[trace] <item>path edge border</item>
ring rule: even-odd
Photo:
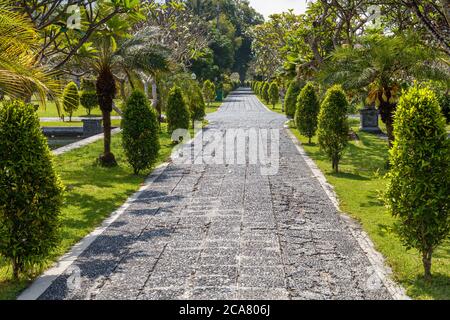
[[[114,211],[103,221],[101,225],[96,228],[73,246],[69,251],[62,256],[48,269],[33,281],[31,285],[26,288],[16,299],[19,300],[36,300],[51,286],[53,282],[69,268],[77,259],[99,236],[105,232],[107,228],[121,216],[140,196],[144,192],[149,188],[152,184],[165,170],[171,162],[168,161],[161,164],[154,169],[146,179],[138,190],[128,198],[124,204]]]
[[[393,274],[392,269],[385,264],[385,260],[381,253],[377,251],[371,239],[358,222],[347,214],[341,211],[338,199],[333,187],[327,182],[326,178],[322,172],[302,147],[301,143],[294,134],[290,130],[285,124],[284,129],[294,144],[302,158],[303,158],[312,172],[315,178],[317,178],[320,184],[338,212],[341,219],[365,254],[374,269],[375,272],[386,288],[394,300],[412,300],[406,293],[405,289],[391,278],[392,274]]]

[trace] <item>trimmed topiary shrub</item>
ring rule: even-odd
[[[388,175],[389,181],[385,197],[385,201],[391,214],[399,219],[395,229],[407,249],[414,248],[421,252],[425,278],[429,280],[431,276],[432,255],[434,250],[448,238],[450,226],[450,146],[445,127],[445,121],[440,111],[439,105],[435,95],[431,89],[414,86],[400,98],[394,117],[394,134],[396,138],[390,152],[390,161],[391,169]]]
[[[328,90],[322,103],[321,106],[318,119],[318,139],[321,150],[324,151],[332,162],[332,167],[337,174],[338,170],[338,167],[343,151],[347,145],[348,141],[349,127],[347,117],[347,113],[348,103],[345,94],[340,85],[335,85]]]
[[[46,139],[42,133],[37,114],[32,106],[16,101],[0,105],[0,247],[0,255],[11,261],[13,268],[13,276],[17,279],[19,274],[31,270],[33,266],[41,264],[49,253],[58,243],[58,230],[60,222],[59,218],[62,201],[63,186],[59,178],[53,169],[52,158]]]
[[[298,97],[297,106],[295,116],[295,122],[296,126],[301,134],[309,138],[309,144],[311,144],[311,138],[315,135],[317,128],[318,119],[318,115],[320,110],[320,107],[313,83],[308,83],[301,91]]]
[[[71,121],[72,116],[73,112],[77,110],[79,106],[80,102],[80,99],[77,85],[73,82],[69,82],[71,83],[68,83],[64,90],[63,95],[63,105],[64,111],[68,113],[69,115],[69,121]]]
[[[266,103],[269,103],[269,88],[270,86],[268,82],[264,82],[263,87],[262,85],[262,90],[261,95],[263,99]]]
[[[214,84],[214,83],[209,80],[206,80],[203,85],[202,91],[204,99],[207,102],[208,106],[215,100],[216,96],[216,88]]]
[[[190,114],[180,88],[175,86],[170,90],[168,98],[166,114],[167,118],[168,126],[168,131],[171,135],[175,129],[188,129],[189,127]]]
[[[95,91],[82,91],[80,98],[80,102],[82,106],[86,109],[88,115],[90,115],[92,110],[98,106],[98,102],[97,95]]]
[[[285,98],[285,112],[288,117],[293,118],[294,118],[296,110],[297,100],[299,94],[301,89],[300,86],[299,82],[296,80],[294,80],[290,82]]]
[[[159,126],[156,111],[150,105],[144,93],[140,91],[134,91],[126,102],[123,112],[122,127],[123,131],[122,136],[122,144],[128,161],[133,168],[135,174],[139,174],[140,171],[150,168],[156,161],[160,147],[159,138]]]
[[[205,103],[200,88],[196,83],[195,85],[193,95],[193,96],[190,100],[190,104],[189,106],[191,119],[192,121],[192,127],[194,127],[194,122],[197,121],[202,121],[204,118],[206,114],[205,109]]]
[[[269,98],[271,105],[272,103],[273,108],[275,108],[275,106],[279,101],[279,89],[277,83],[274,82],[270,84],[269,91]]]

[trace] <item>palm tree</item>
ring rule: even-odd
[[[29,99],[35,93],[41,104],[45,104],[48,96],[54,96],[58,94],[60,90],[59,84],[55,79],[55,74],[47,71],[45,67],[38,65],[36,57],[39,43],[38,34],[27,17],[22,14],[15,11],[6,4],[0,4],[0,91],[2,95],[6,95],[11,98]]]
[[[116,165],[116,161],[111,149],[111,119],[110,115],[113,107],[113,100],[116,94],[116,75],[125,73],[132,87],[133,87],[133,79],[139,78],[138,73],[153,73],[159,70],[163,70],[168,68],[168,58],[169,54],[167,49],[156,41],[158,30],[152,27],[142,29],[130,38],[125,40],[118,46],[116,40],[117,33],[110,29],[108,34],[99,35],[94,42],[85,44],[80,52],[83,63],[87,64],[96,75],[96,89],[100,108],[102,112],[104,131],[104,151],[99,159],[101,164],[105,166],[112,166]]]
[[[393,116],[403,86],[411,82],[415,79],[426,79],[442,81],[449,85],[449,68],[438,55],[438,51],[421,44],[420,39],[413,35],[397,36],[385,36],[374,34],[362,38],[361,43],[353,47],[341,47],[335,50],[318,77],[327,84],[340,83],[347,90],[354,90],[366,96],[366,102],[370,105],[374,105],[379,109],[382,121],[385,123],[390,147],[394,139],[393,130]]]

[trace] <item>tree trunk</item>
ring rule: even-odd
[[[424,276],[426,281],[430,281],[432,277],[431,273],[432,259],[432,254],[433,250],[432,249],[428,249],[428,250],[422,253],[422,259],[424,270]]]
[[[309,142],[307,143],[311,144],[311,137],[307,137],[309,138]]]
[[[104,67],[99,73],[96,85],[98,99],[103,118],[104,136],[104,150],[103,154],[99,156],[99,161],[101,165],[107,167],[116,166],[117,164],[114,156],[111,152],[111,113],[113,104],[113,100],[116,93],[116,87],[114,77],[111,71],[108,67]]]
[[[99,157],[100,163],[104,166],[109,167],[118,165],[113,154],[111,151],[111,119],[110,112],[106,110],[102,110],[103,123],[104,131],[104,153]]]
[[[17,260],[17,258],[13,258],[12,260],[13,270],[13,278],[14,280],[18,280],[19,279],[19,275],[21,270],[20,264]]]
[[[387,134],[388,138],[389,148],[391,148],[395,139],[393,127],[393,116],[397,106],[397,103],[391,103],[387,102],[382,99],[382,94],[379,94],[379,98],[380,102],[379,108],[381,119],[386,126]],[[388,92],[388,96],[387,99],[389,102],[390,96],[390,89],[386,89],[384,90]]]
[[[152,105],[155,110],[156,110],[158,102],[158,98],[157,87],[156,79],[153,77],[151,82],[152,88],[152,99],[153,97]]]

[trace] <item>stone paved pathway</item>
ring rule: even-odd
[[[384,286],[370,286],[370,263],[345,225],[331,202],[283,128],[284,116],[267,111],[249,91],[241,90],[231,96],[218,112],[209,116],[210,127],[223,130],[227,128],[280,128],[280,166],[278,175],[262,176],[257,165],[170,165],[122,216],[107,229],[74,263],[81,271],[81,287],[71,290],[67,289],[67,275],[60,276],[39,299],[391,299]]]

